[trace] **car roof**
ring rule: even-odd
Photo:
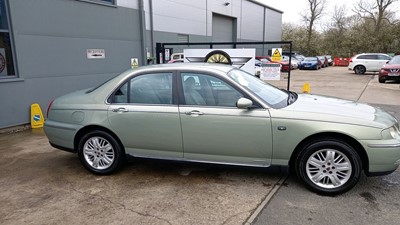
[[[236,67],[234,67],[230,65],[217,63],[188,63],[184,62],[186,63],[175,63],[163,64],[159,64],[144,66],[139,67],[135,69],[134,68],[135,72],[139,72],[153,70],[161,70],[165,69],[172,70],[193,70],[198,69],[212,71],[217,72],[217,71],[226,73],[235,68]]]

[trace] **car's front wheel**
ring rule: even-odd
[[[361,175],[361,160],[357,152],[352,147],[345,143],[337,140],[330,140],[319,140],[305,147],[302,152],[298,156],[295,165],[297,175],[307,186],[311,190],[320,194],[327,195],[334,195],[346,192],[352,188],[358,181]]]
[[[356,74],[364,74],[366,72],[366,68],[364,66],[360,65],[359,65],[355,67],[354,70]]]
[[[386,79],[383,77],[379,77],[378,79],[379,83],[385,83]]]
[[[120,167],[124,160],[125,156],[120,146],[114,137],[106,132],[98,130],[94,131],[91,131],[86,134],[80,139],[78,153],[81,162],[86,169],[95,174],[109,174],[116,171]]]

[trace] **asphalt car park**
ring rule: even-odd
[[[399,175],[398,170],[392,175],[369,179],[363,178],[361,184],[353,190],[336,198],[319,196],[305,189],[297,179],[291,177],[282,184],[282,180],[287,174],[278,168],[264,169],[252,169],[241,167],[212,166],[201,164],[188,164],[150,160],[134,160],[118,173],[111,176],[98,176],[88,173],[81,165],[76,155],[56,150],[49,145],[42,129],[17,132],[5,131],[0,135],[1,147],[0,193],[3,203],[0,207],[0,223],[5,224],[19,224],[23,223],[38,224],[96,224],[101,223],[112,224],[239,224],[254,222],[264,224],[262,218],[254,214],[274,188],[282,186],[267,205],[264,212],[273,213],[275,220],[284,224],[301,224],[297,220],[289,221],[285,207],[293,205],[290,209],[294,216],[306,209],[312,216],[304,217],[306,222],[313,221],[321,221],[320,217],[325,217],[324,212],[329,210],[333,215],[345,208],[337,200],[357,199],[361,202],[352,206],[352,214],[356,216],[358,212],[380,215],[377,211],[385,211],[384,216],[394,214],[383,219],[394,223],[400,206],[395,204],[400,198],[395,192],[399,190]],[[323,70],[313,71],[292,71],[291,89],[300,92],[304,83],[310,83],[312,93],[333,96],[374,104],[399,105],[400,84],[395,82],[378,84],[377,74],[354,75],[344,67],[328,67]],[[383,196],[391,196],[391,204],[379,203],[390,197],[379,198]],[[398,118],[397,107],[388,110],[396,113]],[[270,209],[280,205],[284,207],[279,210]],[[364,191],[376,189],[379,193]],[[316,204],[316,201],[323,201],[327,204]],[[371,206],[367,212],[365,205]],[[259,218],[252,221],[248,218]],[[306,207],[312,205],[313,209]],[[327,221],[333,223],[334,219]]]

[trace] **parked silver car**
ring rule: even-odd
[[[108,174],[114,172],[123,164],[126,154],[139,157],[184,161],[263,167],[274,165],[289,166],[311,190],[324,194],[338,194],[351,189],[359,180],[362,169],[368,175],[381,175],[393,172],[400,164],[400,134],[399,125],[395,118],[381,109],[364,104],[333,98],[307,94],[297,94],[293,92],[281,90],[265,83],[251,74],[227,65],[182,63],[150,66],[129,70],[97,87],[71,93],[56,99],[50,105],[44,128],[51,145],[57,148],[77,153],[84,167],[95,174]]]

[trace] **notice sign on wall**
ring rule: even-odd
[[[265,80],[280,80],[280,64],[276,63],[277,64],[270,63],[272,64],[262,64],[260,75],[260,79]]]
[[[90,59],[104,59],[105,57],[105,49],[87,49],[87,58]]]
[[[5,50],[4,48],[0,48],[0,76],[3,75],[8,75],[7,70],[7,66],[6,59]]]

